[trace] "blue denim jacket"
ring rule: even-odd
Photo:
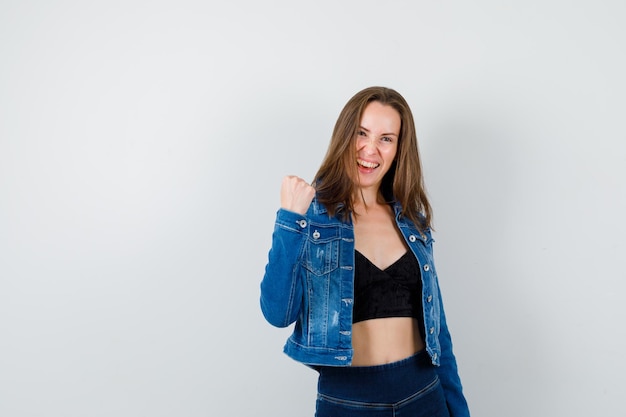
[[[354,236],[352,223],[343,221],[338,216],[330,217],[325,206],[314,199],[305,216],[282,209],[278,210],[267,267],[261,286],[261,309],[268,322],[278,327],[285,327],[295,322],[294,332],[287,341],[284,350],[288,356],[310,366],[350,366],[353,352],[351,341],[352,322],[354,254]],[[395,203],[394,208],[396,222],[407,244],[415,255],[421,268],[426,350],[437,369],[452,417],[470,416],[464,397],[444,313],[432,251],[433,240],[429,228],[421,233],[410,220],[400,215],[401,207]]]

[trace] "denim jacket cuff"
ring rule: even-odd
[[[305,216],[282,208],[277,211],[276,220],[276,226],[286,229],[298,232],[306,231],[307,225],[308,227],[308,222]]]

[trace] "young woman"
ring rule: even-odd
[[[319,371],[316,417],[383,416],[409,417],[469,416],[447,327],[432,254],[431,208],[425,193],[413,117],[405,99],[393,89],[372,87],[361,91],[348,101],[337,120],[327,154],[311,185],[296,176],[285,177],[281,190],[281,206],[278,210],[269,258],[261,286],[261,310],[271,324],[282,328],[295,322],[294,331],[284,347],[285,354]]]

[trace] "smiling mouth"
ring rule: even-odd
[[[362,167],[369,169],[374,169],[380,166],[380,164],[372,162],[365,161],[360,159],[357,159],[357,164]]]

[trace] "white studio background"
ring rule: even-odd
[[[2,417],[50,416],[313,416],[316,373],[282,355],[282,346],[291,329],[273,329],[261,316],[257,301],[283,174],[297,174],[310,180],[322,159],[339,109],[356,91],[371,85],[393,86],[407,98],[415,114],[429,191],[435,211],[438,269],[461,374],[473,416],[623,416],[626,364],[625,295],[626,114],[626,3],[619,1],[337,1],[300,2],[288,1],[3,1],[0,5],[0,410]]]

